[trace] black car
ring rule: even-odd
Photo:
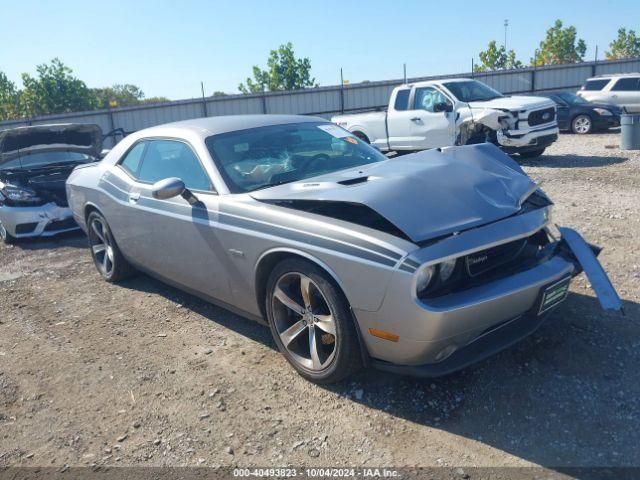
[[[620,108],[614,105],[595,103],[590,102],[570,92],[556,92],[552,93],[536,93],[536,96],[541,96],[546,97],[554,101],[557,107],[557,119],[559,130],[571,131],[577,134],[586,134],[594,131],[607,129],[620,126],[620,116],[621,112]]]

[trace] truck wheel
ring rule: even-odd
[[[519,153],[520,157],[525,158],[536,158],[542,155],[544,152],[546,148],[540,148],[542,149],[533,150]]]
[[[355,136],[361,140],[368,144],[370,144],[370,140],[368,138],[365,134],[359,131],[352,132],[354,136]]]
[[[17,238],[8,233],[6,229],[0,221],[0,237],[5,244],[10,245],[14,244],[17,242]]]
[[[593,127],[592,126],[592,121],[590,117],[586,114],[582,114],[577,116],[572,120],[571,127],[572,132],[576,134],[587,134],[591,132]]]

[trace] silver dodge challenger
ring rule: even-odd
[[[77,166],[67,181],[68,199],[76,221],[87,232],[94,263],[105,281],[116,282],[139,270],[207,300],[269,325],[278,348],[301,375],[315,382],[336,382],[365,365],[415,376],[439,376],[453,372],[505,348],[533,332],[548,313],[566,298],[571,278],[585,270],[604,308],[620,309],[620,300],[596,258],[599,248],[587,244],[575,231],[556,227],[551,220],[552,202],[510,157],[491,144],[436,149],[390,159],[336,125],[317,117],[257,115],[206,118],[174,123],[142,130],[124,139],[99,163]]]

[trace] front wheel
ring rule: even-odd
[[[588,115],[582,114],[577,116],[572,120],[571,127],[573,133],[578,134],[587,134],[591,132],[593,127],[591,118]]]
[[[525,158],[536,158],[540,156],[544,153],[545,149],[546,148],[542,148],[540,149],[522,152],[519,153],[520,157]]]
[[[15,237],[8,233],[6,229],[2,223],[0,221],[0,237],[4,243],[8,245],[12,245],[16,243],[17,241],[16,237]]]
[[[113,238],[112,234],[105,218],[99,213],[94,211],[89,216],[87,220],[88,230],[88,235],[92,258],[98,271],[105,280],[109,282],[116,282],[129,276],[133,273],[133,269],[123,256]]]
[[[267,284],[266,307],[267,317],[273,337],[281,352],[293,367],[305,378],[317,383],[333,383],[339,381],[358,370],[363,365],[355,326],[348,303],[341,291],[329,275],[313,263],[300,259],[290,259],[279,262],[271,273]]]

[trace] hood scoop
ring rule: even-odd
[[[358,177],[350,179],[337,182],[338,183],[342,185],[348,186],[357,184],[364,183],[370,180],[370,177],[366,176],[362,177]]]
[[[517,213],[526,199],[537,189],[536,184],[525,174],[517,163],[491,143],[475,145],[429,150],[352,169],[319,176],[315,180],[324,188],[300,189],[300,182],[285,184],[253,192],[252,196],[257,200],[310,212],[366,226],[407,238],[414,242],[421,242],[490,223]],[[345,204],[349,205],[347,213],[341,211]],[[370,221],[372,211],[377,221]]]

